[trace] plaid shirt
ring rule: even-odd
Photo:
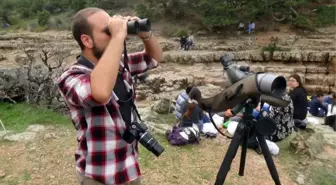
[[[76,166],[77,170],[86,176],[102,183],[111,185],[114,184],[122,184],[136,179],[141,175],[139,166],[138,157],[137,142],[129,144],[121,138],[126,128],[125,124],[121,116],[116,98],[112,93],[109,101],[105,104],[100,104],[94,100],[91,93],[90,78],[91,69],[79,64],[69,66],[56,82],[62,95],[66,101],[73,123],[77,131],[77,135],[78,147],[75,153]],[[128,55],[129,59],[128,62],[130,73],[126,70],[123,74],[123,78],[133,87],[132,76],[136,74],[144,72],[149,69],[157,67],[158,63],[144,52],[140,52]],[[121,60],[119,69],[124,70],[123,62]],[[134,92],[133,97],[136,97]]]

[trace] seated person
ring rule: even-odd
[[[264,103],[262,109],[260,109],[260,104],[254,109],[253,110],[253,116],[255,119],[259,119],[260,117],[260,111],[262,110],[264,112],[269,112],[270,105],[266,103]]]
[[[190,86],[186,88],[185,92],[181,92],[178,96],[176,100],[175,113],[175,115],[178,120],[181,119],[183,113],[182,111],[182,107],[184,107],[185,103],[186,105],[189,99],[189,95],[188,95],[193,87],[191,86]]]
[[[322,93],[317,93],[316,97],[313,98],[310,104],[309,113],[313,115],[313,116],[320,117],[325,117],[327,112],[327,107],[322,104],[323,98],[323,97]]]
[[[276,123],[276,129],[273,134],[272,134],[267,138],[270,140],[274,142],[280,141],[281,140],[292,134],[294,130],[294,118],[293,120],[294,108],[293,103],[289,95],[285,94],[281,97],[285,100],[290,101],[290,102],[287,107],[279,107],[271,106],[269,107],[269,111],[262,112],[262,116],[265,117],[273,119]]]
[[[289,96],[290,96],[293,103],[294,109],[294,113],[293,117],[295,122],[295,126],[298,128],[305,129],[306,127],[306,120],[308,105],[307,92],[303,85],[302,81],[300,76],[296,74],[292,74],[289,78],[287,82],[288,82],[288,86],[290,89]]]
[[[336,101],[334,98],[332,104],[329,104],[328,107],[327,117],[325,119],[325,123],[323,124],[331,126],[334,130],[335,132],[336,130]]]
[[[180,40],[180,49],[184,49],[187,42],[187,38],[184,36],[182,36]]]
[[[332,93],[334,94],[328,95],[323,97],[323,101],[322,104],[326,107],[328,107],[329,104],[332,104],[335,99],[336,95],[336,93]]]
[[[186,108],[187,108],[181,119],[179,127],[190,127],[194,124],[197,124],[200,128],[203,121],[203,113],[202,109],[198,106],[198,104],[196,100],[191,100],[190,98],[187,104],[186,103]]]
[[[180,127],[185,127],[190,126],[194,123],[200,126],[201,128],[201,123],[203,123],[203,119],[204,115],[203,110],[199,107],[198,103],[201,99],[201,94],[200,90],[196,87],[193,87],[189,93],[189,95],[188,93],[189,98],[188,102],[182,107],[182,115],[183,115],[180,121]]]

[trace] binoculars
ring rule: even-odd
[[[127,22],[127,33],[130,34],[138,34],[140,32],[147,32],[151,30],[151,24],[148,18],[144,18],[146,19],[142,19],[139,21],[131,21]],[[108,27],[106,27],[104,31],[105,31],[106,34],[111,36],[111,34]]]

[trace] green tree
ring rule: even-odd
[[[48,25],[47,24],[50,18],[50,13],[48,11],[44,10],[38,13],[38,23],[41,27],[42,26]]]

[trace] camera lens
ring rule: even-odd
[[[244,72],[249,72],[250,68],[249,66],[239,66],[239,69]]]
[[[146,149],[150,151],[158,157],[164,150],[164,148],[160,145],[156,139],[151,136],[148,132],[146,132],[142,134],[139,140],[139,141]]]

